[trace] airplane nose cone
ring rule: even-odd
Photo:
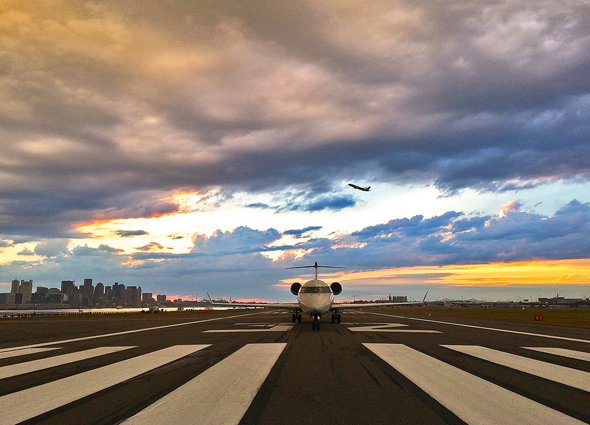
[[[331,298],[329,294],[303,294],[300,299],[300,303],[302,308],[305,312],[314,313],[321,313],[326,312],[330,309],[331,305]]]

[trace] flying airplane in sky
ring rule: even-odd
[[[331,322],[341,323],[341,311],[350,308],[365,308],[398,305],[423,305],[428,291],[421,302],[407,302],[369,303],[334,303],[334,296],[340,294],[342,290],[342,286],[339,282],[334,282],[329,285],[323,281],[318,279],[318,268],[345,268],[337,266],[322,266],[315,262],[313,266],[305,266],[289,267],[289,269],[310,268],[315,268],[315,278],[302,284],[298,282],[293,283],[290,288],[291,293],[297,297],[297,303],[217,303],[210,300],[211,304],[215,306],[238,307],[261,307],[293,310],[292,321],[301,323],[302,319],[302,313],[308,314],[312,320],[312,329],[319,331],[321,315],[331,313]]]
[[[367,192],[370,191],[371,186],[363,187],[350,183],[348,185],[358,190],[365,191]]]

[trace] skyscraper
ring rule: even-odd
[[[94,296],[94,289],[91,278],[86,278],[85,277],[84,282],[82,289],[82,294],[83,302],[82,300],[83,305],[91,305],[93,304]]]
[[[94,290],[94,304],[98,304],[100,305],[104,304],[105,299],[104,294],[105,296],[104,289],[104,285],[102,282],[98,282]]]
[[[112,294],[113,298],[117,304],[120,304],[122,298],[123,292],[125,289],[125,285],[119,284],[118,282],[114,282],[116,283],[112,286]]]
[[[75,287],[75,281],[69,280],[65,280],[61,281],[61,292],[69,296],[72,292]]]
[[[26,280],[21,280],[20,285],[19,292],[22,293],[22,302],[23,304],[27,304],[31,302],[33,281],[32,280],[24,281]]]

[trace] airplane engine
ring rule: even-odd
[[[331,289],[334,295],[338,295],[342,292],[342,288],[341,284],[337,282],[333,282],[330,286]]]
[[[298,282],[296,282],[291,285],[290,290],[293,295],[298,295],[300,289],[302,285]]]

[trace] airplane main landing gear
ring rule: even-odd
[[[314,315],[313,317],[312,326],[312,330],[319,330],[320,328],[320,316],[318,315]]]
[[[337,322],[337,323],[341,323],[341,314],[338,312],[333,312],[332,315],[331,319],[332,323]]]
[[[294,323],[296,322],[301,323],[302,319],[301,314],[302,313],[296,312],[292,314],[292,322]]]

